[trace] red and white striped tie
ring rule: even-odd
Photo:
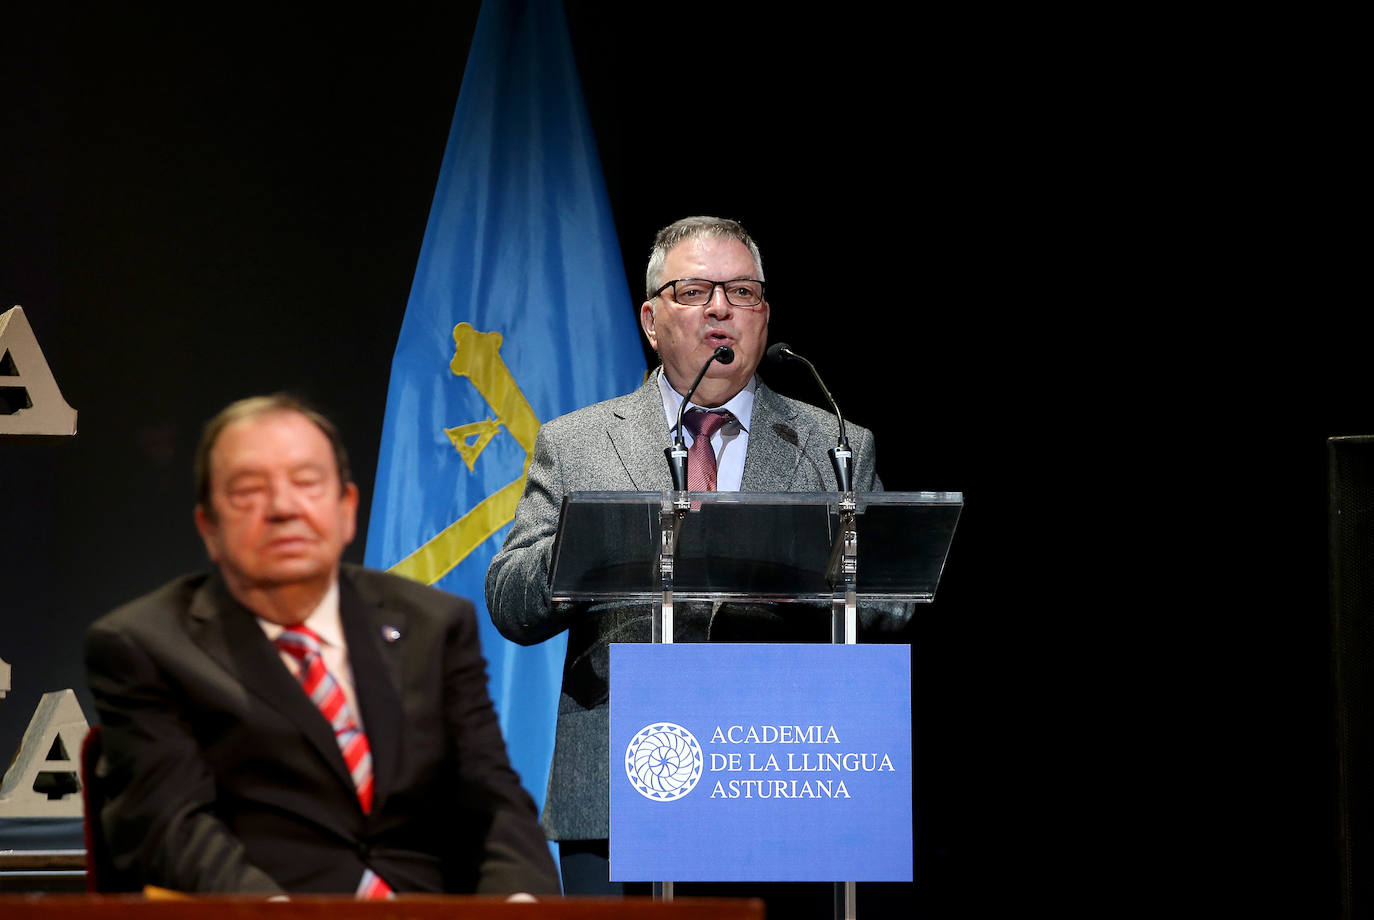
[[[393,899],[395,896],[390,886],[371,869],[367,868],[364,872],[358,886],[355,897],[360,900],[383,899]]]
[[[373,796],[372,758],[368,741],[353,715],[341,687],[327,669],[321,653],[319,637],[306,626],[298,625],[285,628],[275,641],[276,646],[300,662],[299,679],[305,692],[330,724],[352,778],[360,805],[364,813],[370,812]],[[365,869],[356,893],[360,899],[392,898],[392,891],[388,884],[370,869]]]

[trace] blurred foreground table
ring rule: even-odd
[[[286,902],[268,902],[258,898],[230,897],[200,897],[165,900],[136,896],[0,895],[0,916],[7,920],[197,920],[632,920],[764,920],[764,902],[754,899],[680,898],[668,903],[645,898],[552,898],[533,903],[509,903],[498,897],[458,896],[402,896],[394,900],[365,902],[341,897],[304,897]]]

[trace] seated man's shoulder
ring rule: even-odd
[[[421,612],[430,612],[447,615],[473,616],[474,608],[470,599],[385,571],[344,563],[341,568],[341,578],[347,580],[366,598],[387,606],[398,606]]]
[[[92,623],[92,630],[99,627],[118,628],[160,628],[163,621],[176,618],[190,608],[196,595],[202,588],[209,577],[208,573],[183,575],[146,594],[124,603]]]

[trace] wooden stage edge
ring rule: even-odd
[[[498,897],[462,896],[403,896],[394,900],[369,902],[337,897],[301,897],[290,901],[272,902],[246,897],[198,897],[170,900],[148,899],[138,895],[0,895],[0,916],[7,920],[262,920],[489,920],[633,920],[764,920],[764,902],[756,899],[680,898],[665,903],[648,898],[548,898],[535,903],[509,903]]]

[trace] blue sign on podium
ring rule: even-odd
[[[907,645],[691,644],[612,644],[610,651],[610,879],[618,881],[909,881],[913,880],[910,649]]]

